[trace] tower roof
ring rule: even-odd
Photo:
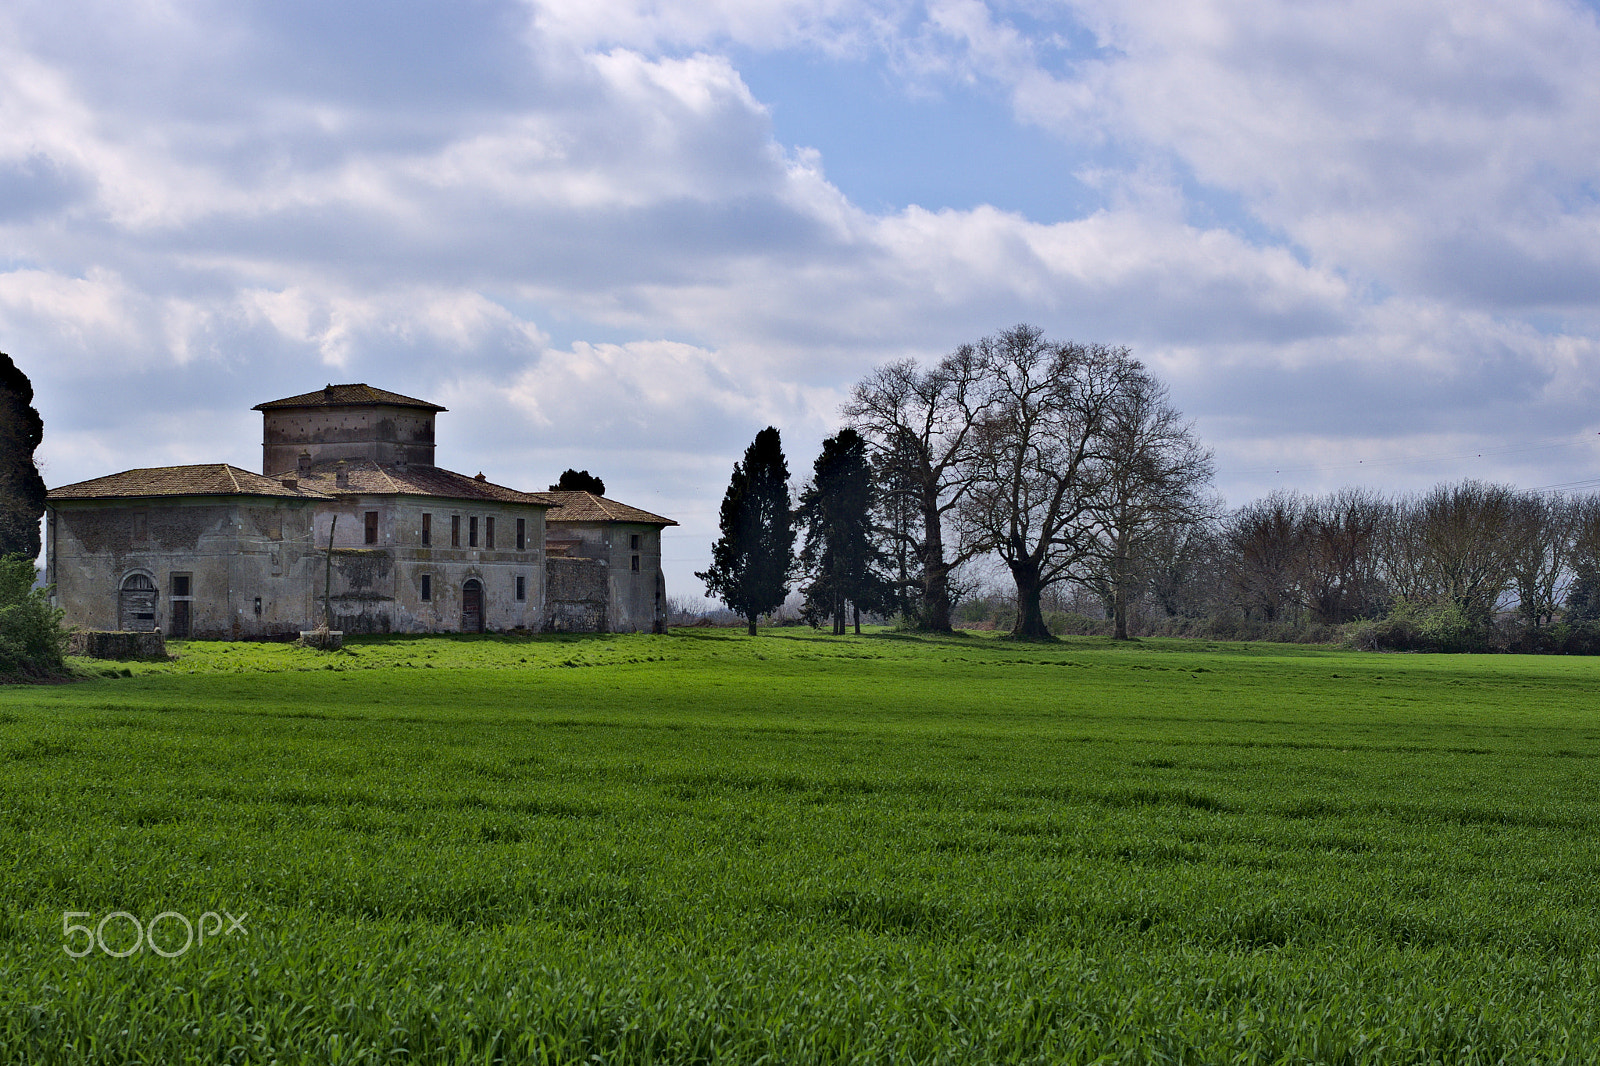
[[[447,411],[444,407],[426,401],[376,388],[364,383],[330,385],[321,390],[258,404],[252,410],[262,411],[287,408],[384,405],[419,408],[436,412]]]

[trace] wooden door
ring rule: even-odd
[[[126,578],[119,592],[118,628],[123,631],[153,631],[156,627],[156,589],[152,580],[146,575],[134,574]]]
[[[483,632],[483,592],[481,584],[475,580],[469,580],[464,584],[462,595],[463,609],[462,632]]]

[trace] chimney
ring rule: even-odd
[[[486,477],[481,471],[475,476],[474,480],[480,482],[486,482]]]
[[[297,460],[297,473],[302,475],[309,472],[312,462],[312,458],[309,451],[302,451]]]
[[[282,479],[282,483],[285,488],[292,490],[298,489],[298,480],[296,476],[290,475]]]
[[[347,462],[341,458],[336,465],[335,482],[336,487],[343,489],[349,487],[349,476]]]

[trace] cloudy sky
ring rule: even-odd
[[[885,359],[935,356],[1022,321],[1059,338],[1125,344],[1161,374],[1218,459],[1219,487],[1233,505],[1280,486],[1316,491],[1354,482],[1397,491],[1470,475],[1534,488],[1600,479],[1600,34],[1596,7],[1571,0],[1350,0],[1346,2],[1031,0],[440,0],[8,0],[0,9],[0,344],[34,380],[47,434],[40,458],[51,486],[138,466],[211,461],[260,466],[258,401],[360,380],[441,403],[440,464],[538,490],[569,465],[600,473],[613,496],[681,520],[666,546],[669,591],[696,591],[730,465],[764,424],[781,428],[794,472],[806,473],[852,382]]]

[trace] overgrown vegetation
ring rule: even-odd
[[[0,859],[0,1060],[19,1062],[996,1062],[1580,1062],[1594,1059],[1600,1013],[1600,813],[1592,662],[1558,657],[1388,656],[1267,645],[1095,639],[1026,646],[983,637],[821,636],[791,628],[752,639],[723,629],[595,638],[360,638],[333,654],[280,645],[178,644],[176,662],[120,666],[134,677],[0,692],[0,816],[12,830]],[[146,921],[163,912],[243,914],[248,936],[217,937],[180,955],[66,956],[62,914],[93,924],[118,910]],[[122,919],[104,933],[118,951],[131,937]],[[169,918],[161,943],[183,939]]]
[[[65,673],[65,648],[67,636],[62,626],[62,612],[51,606],[47,589],[34,587],[36,572],[31,559],[18,555],[0,557],[0,681],[37,680],[60,676]]]

